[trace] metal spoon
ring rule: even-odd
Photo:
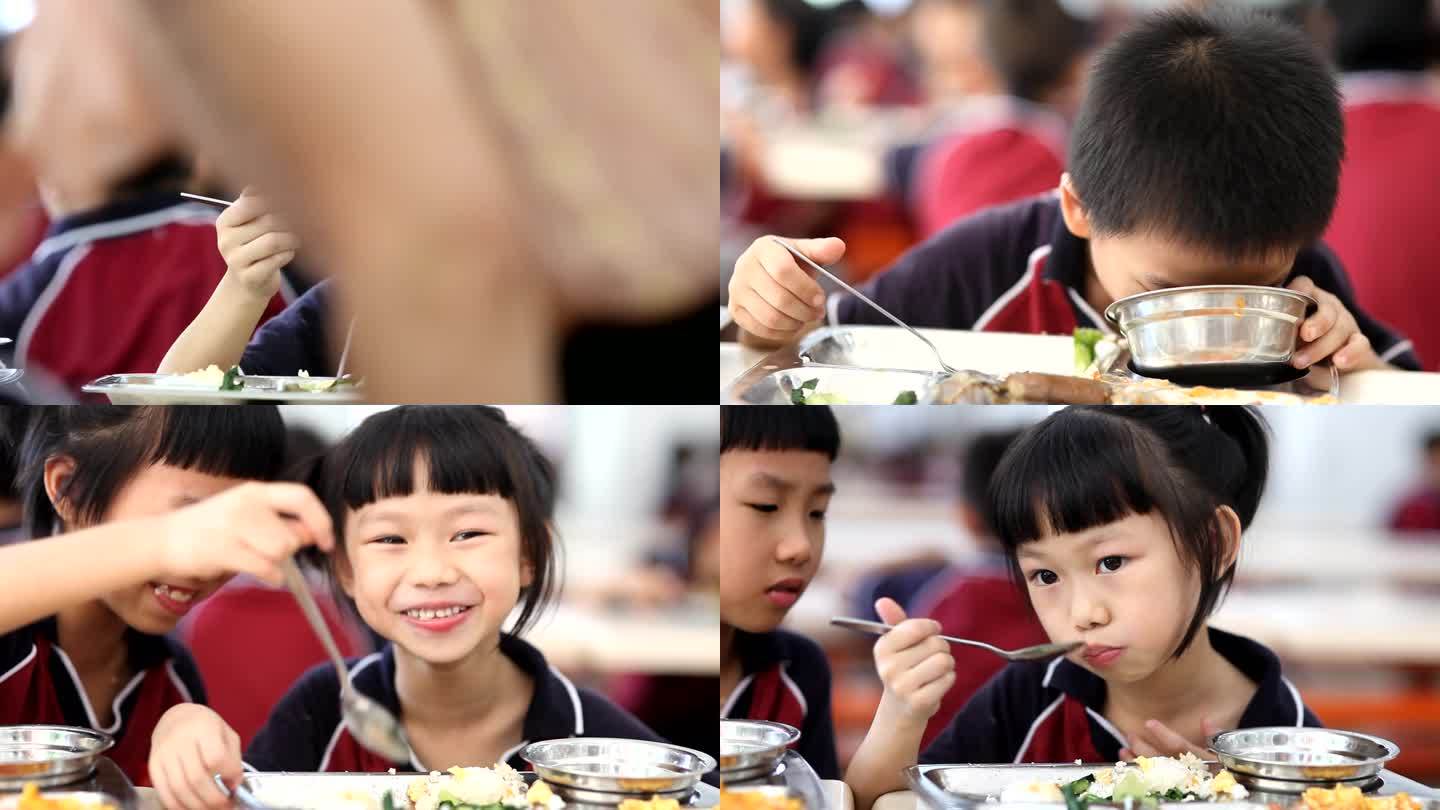
[[[822,274],[899,326],[903,327],[923,342],[931,349],[943,371],[949,374],[960,374],[960,370],[952,367],[946,363],[939,350],[932,341],[881,306],[812,260],[797,249],[778,237],[771,237],[771,239],[782,246],[794,256],[816,271]]]
[[[324,646],[336,670],[342,686],[341,694],[342,716],[347,727],[359,743],[369,750],[394,762],[408,762],[411,758],[411,750],[399,720],[383,706],[361,694],[354,687],[339,649],[309,589],[307,582],[292,557],[282,567],[287,586],[296,598],[306,618]]]
[[[976,647],[989,651],[1009,661],[1032,661],[1049,659],[1066,654],[1083,646],[1083,642],[1050,643],[1021,648],[1016,650],[1004,650],[989,644],[977,641],[941,635],[940,638],[952,643]],[[835,617],[830,620],[832,624],[872,635],[885,635],[893,627],[884,623],[844,617]]]

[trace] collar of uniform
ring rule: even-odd
[[[750,633],[736,629],[734,643],[736,654],[740,656],[742,676],[770,669],[776,664],[790,658],[782,636],[778,631],[763,633]]]
[[[68,215],[55,220],[47,233],[47,238],[90,225],[138,216],[182,205],[193,207],[198,212],[207,209],[203,205],[190,201],[172,192],[149,192],[128,197],[107,203],[96,208]]]
[[[174,657],[174,652],[171,646],[172,642],[161,636],[146,634],[127,626],[124,632],[124,642],[127,648],[127,664],[137,673],[162,664]],[[31,625],[31,631],[38,636],[42,636],[58,649],[59,645],[58,628],[58,617],[50,616]]]
[[[1213,628],[1207,628],[1212,647],[1257,685],[1257,690],[1241,716],[1240,727],[1303,725],[1303,704],[1295,687],[1283,678],[1279,660],[1272,651],[1255,641]],[[1106,695],[1106,685],[1102,678],[1065,658],[1060,658],[1045,667],[1043,685],[1059,691],[1080,701],[1095,717],[1103,711]]]
[[[498,649],[534,681],[534,693],[523,722],[522,732],[525,742],[579,736],[585,733],[583,710],[577,689],[569,679],[551,668],[538,649],[514,635],[502,632]],[[382,650],[356,662],[350,669],[352,681],[358,691],[381,704],[398,717],[403,716],[396,688],[396,670],[394,644],[387,644]],[[509,758],[513,752],[507,752],[501,761]]]

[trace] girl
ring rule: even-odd
[[[330,511],[339,535],[329,572],[367,624],[391,643],[377,653],[348,663],[354,688],[399,716],[413,749],[409,762],[391,762],[363,749],[344,727],[340,715],[340,682],[329,662],[307,672],[280,702],[246,752],[245,764],[261,771],[345,771],[426,770],[501,762],[527,768],[517,755],[528,742],[579,735],[657,740],[649,729],[599,695],[575,686],[520,637],[555,594],[557,547],[552,525],[555,497],[553,469],[540,451],[493,407],[400,407],[371,416],[319,461],[310,479]],[[213,775],[235,784],[243,769],[239,752],[222,743],[234,735],[217,714],[201,705],[173,708],[156,729],[151,763],[158,791],[166,807],[229,807]],[[501,629],[518,604],[520,610],[509,632]]]
[[[282,581],[277,565],[307,542],[330,546],[330,516],[303,485],[241,483],[276,476],[283,453],[284,428],[275,408],[142,408],[88,406],[36,409],[20,457],[18,482],[27,534],[36,540],[0,548],[0,709],[0,724],[57,723],[98,729],[117,738],[109,755],[136,785],[151,784],[146,765],[152,731],[163,712],[175,704],[206,699],[193,663],[182,648],[164,638],[192,607],[219,587],[231,573],[250,573],[276,584]]]
[[[839,451],[840,437],[836,419],[828,407],[723,406],[720,464],[720,523],[719,556],[721,643],[720,717],[784,722],[802,730],[797,750],[823,780],[839,777],[839,768],[830,704],[830,669],[823,650],[807,637],[778,629],[785,616],[808,586],[821,561],[825,532],[824,515],[834,488],[829,469]]]
[[[1256,642],[1210,628],[1206,621],[1232,580],[1243,531],[1255,515],[1266,482],[1268,453],[1264,422],[1256,411],[1235,407],[1141,407],[1067,408],[1027,431],[1005,455],[989,487],[996,523],[1008,562],[1052,641],[1084,641],[1084,648],[1050,662],[1012,663],[990,680],[918,759],[922,762],[1096,762],[1192,751],[1203,756],[1208,738],[1224,728],[1317,724],[1271,651]],[[916,763],[920,735],[955,676],[952,659],[933,622],[906,618],[898,605],[883,599],[876,608],[894,629],[875,644],[875,659],[885,690],[875,720],[846,775],[862,808],[882,793],[902,787],[901,769]]]

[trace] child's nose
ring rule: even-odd
[[[1102,601],[1095,595],[1083,589],[1079,589],[1072,600],[1071,605],[1071,619],[1075,629],[1083,631],[1107,624],[1109,620],[1108,610]]]
[[[777,548],[777,557],[780,561],[795,565],[804,565],[810,561],[813,551],[809,534],[803,528],[793,527],[786,532]]]
[[[423,550],[417,554],[410,569],[410,579],[417,585],[442,585],[454,583],[458,578],[458,570],[452,563],[448,554],[443,550]]]

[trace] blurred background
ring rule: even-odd
[[[514,406],[502,408],[517,427],[535,441],[557,468],[560,597],[524,636],[544,653],[550,664],[578,683],[607,694],[671,742],[717,754],[713,697],[718,688],[718,570],[716,566],[718,413],[717,406],[619,407]],[[177,632],[196,657],[212,705],[248,743],[277,701],[301,673],[325,657],[290,593],[244,577],[234,579],[189,614]],[[381,406],[282,406],[292,466],[325,449]],[[329,587],[316,579],[314,591],[348,656],[365,655],[382,642],[330,595]],[[0,498],[0,520],[11,527],[0,540],[15,539],[21,511],[12,491]],[[28,408],[0,409],[10,423],[24,422]],[[15,461],[4,459],[12,474]]]
[[[1244,540],[1235,586],[1213,619],[1213,625],[1254,638],[1273,648],[1309,706],[1330,726],[1377,734],[1397,742],[1403,751],[1391,769],[1427,784],[1440,786],[1440,416],[1433,408],[1265,408],[1273,432],[1271,476],[1257,518]],[[827,650],[834,673],[833,705],[842,766],[868,730],[881,689],[870,654],[874,640],[828,625],[831,616],[873,617],[873,601],[881,595],[896,598],[910,613],[939,619],[949,633],[1011,648],[1044,641],[1043,632],[1008,580],[977,499],[1012,434],[1053,411],[1044,405],[991,408],[913,408],[848,406],[836,409],[843,445],[833,473],[838,489],[828,511],[825,554],[817,577],[784,624],[815,639]],[[956,648],[958,681],[927,733],[927,740],[1003,662],[984,653],[967,654]]]
[[[722,0],[723,58],[721,92],[722,237],[720,262],[722,296],[737,256],[758,236],[771,233],[795,237],[840,236],[848,245],[839,269],[853,283],[880,273],[905,250],[970,213],[1055,189],[1066,164],[1068,127],[1083,97],[1088,65],[1094,54],[1145,12],[1168,7],[1225,4],[1266,10],[1300,27],[1334,67],[1345,98],[1347,153],[1337,210],[1325,237],[1350,274],[1360,306],[1412,339],[1428,371],[1440,370],[1440,328],[1417,303],[1440,295],[1432,257],[1440,247],[1440,158],[1433,146],[1440,140],[1440,4],[1437,0]]]

